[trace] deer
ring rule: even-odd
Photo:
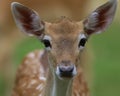
[[[4,83],[4,87],[3,90],[5,91],[0,92],[0,96],[2,96],[10,94],[14,82],[14,78],[16,73],[16,67],[13,65],[16,64],[12,59],[13,58],[14,58],[15,49],[16,44],[19,44],[20,41],[21,43],[24,38],[24,34],[16,31],[18,30],[13,21],[10,9],[10,4],[15,0],[1,0],[0,3],[0,39],[0,43],[2,47],[0,49],[0,70],[3,76],[2,77]],[[16,0],[16,2],[22,3],[30,7],[31,8],[35,9],[37,12],[37,13],[41,14],[40,17],[45,20],[49,22],[52,22],[58,18],[60,13],[61,16],[66,16],[71,17],[75,19],[79,19],[80,20],[88,11],[86,7],[89,1],[89,0],[69,0],[51,0],[53,1],[47,0],[29,0],[27,3],[26,0]],[[83,10],[82,15],[80,15],[80,11]],[[74,18],[72,15],[70,14],[74,14]],[[88,7],[91,7],[91,5],[89,4],[90,6]],[[10,25],[6,27],[6,25]],[[7,81],[8,79],[9,81],[9,82]],[[10,71],[5,71],[8,70]],[[2,87],[1,85],[0,87]],[[2,95],[3,93],[4,95]]]
[[[83,70],[81,66],[85,59],[83,61],[82,58],[84,55],[84,49],[87,42],[89,38],[92,34],[101,33],[103,32],[109,27],[113,20],[115,15],[117,4],[117,0],[109,0],[104,4],[95,9],[87,18],[83,19],[85,20],[77,21],[71,20],[69,17],[63,16],[58,20],[56,20],[56,22],[49,23],[51,22],[42,21],[39,16],[37,12],[17,2],[13,2],[11,5],[11,8],[14,20],[15,20],[16,24],[21,31],[30,36],[34,36],[43,43],[45,47],[44,50],[36,50],[32,52],[28,53],[28,54],[24,59],[22,63],[19,67],[17,71],[15,83],[12,93],[12,96],[90,96],[88,85],[84,76],[84,74]]]

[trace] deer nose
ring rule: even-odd
[[[68,72],[68,73],[72,73],[74,68],[74,66],[59,66],[59,69],[61,73]]]
[[[75,73],[74,73],[76,70],[74,64],[69,63],[71,62],[65,61],[63,63],[63,60],[59,66],[59,69],[58,67],[60,77],[69,77],[67,78],[72,77],[73,77]]]

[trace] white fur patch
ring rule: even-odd
[[[85,48],[82,46],[81,45],[79,49],[82,50]]]
[[[29,83],[32,85],[36,83],[36,80],[33,80]]]
[[[45,35],[43,38],[43,39],[51,41],[51,37],[49,35]]]
[[[41,84],[37,86],[36,89],[38,90],[42,90],[44,88],[43,84]]]
[[[58,75],[59,77],[60,73],[59,68],[57,65],[56,71],[56,75]]]
[[[35,54],[33,52],[28,55],[30,58],[34,58],[35,56]]]
[[[51,50],[51,48],[49,47],[47,47],[46,50]]]
[[[45,81],[46,81],[46,78],[44,77],[39,77],[40,80]]]
[[[72,75],[73,74],[74,77],[77,73],[77,70],[75,65],[74,68]]]
[[[42,96],[42,94],[40,94],[37,96]]]
[[[83,39],[81,38],[86,38],[85,34],[80,34],[79,36],[79,40]]]

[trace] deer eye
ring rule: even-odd
[[[51,45],[49,40],[44,39],[43,42],[46,48],[50,47],[51,49]]]
[[[80,40],[78,46],[80,49],[83,49],[86,43],[87,39],[85,35],[83,34],[81,35],[80,36]]]
[[[86,38],[82,38],[80,41],[78,46],[80,47],[80,46],[84,47],[87,40]]]
[[[52,47],[50,42],[51,38],[51,37],[46,35],[46,37],[45,35],[42,41],[43,42],[45,47],[46,47],[47,50],[50,50]]]

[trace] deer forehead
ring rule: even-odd
[[[82,22],[77,23],[79,22],[75,22],[67,18],[63,18],[65,19],[62,19],[59,21],[55,23],[47,24],[46,23],[47,28],[46,26],[46,30],[45,34],[51,36],[51,38],[56,39],[54,40],[61,39],[72,39],[77,38],[79,34],[83,32],[83,29]]]

